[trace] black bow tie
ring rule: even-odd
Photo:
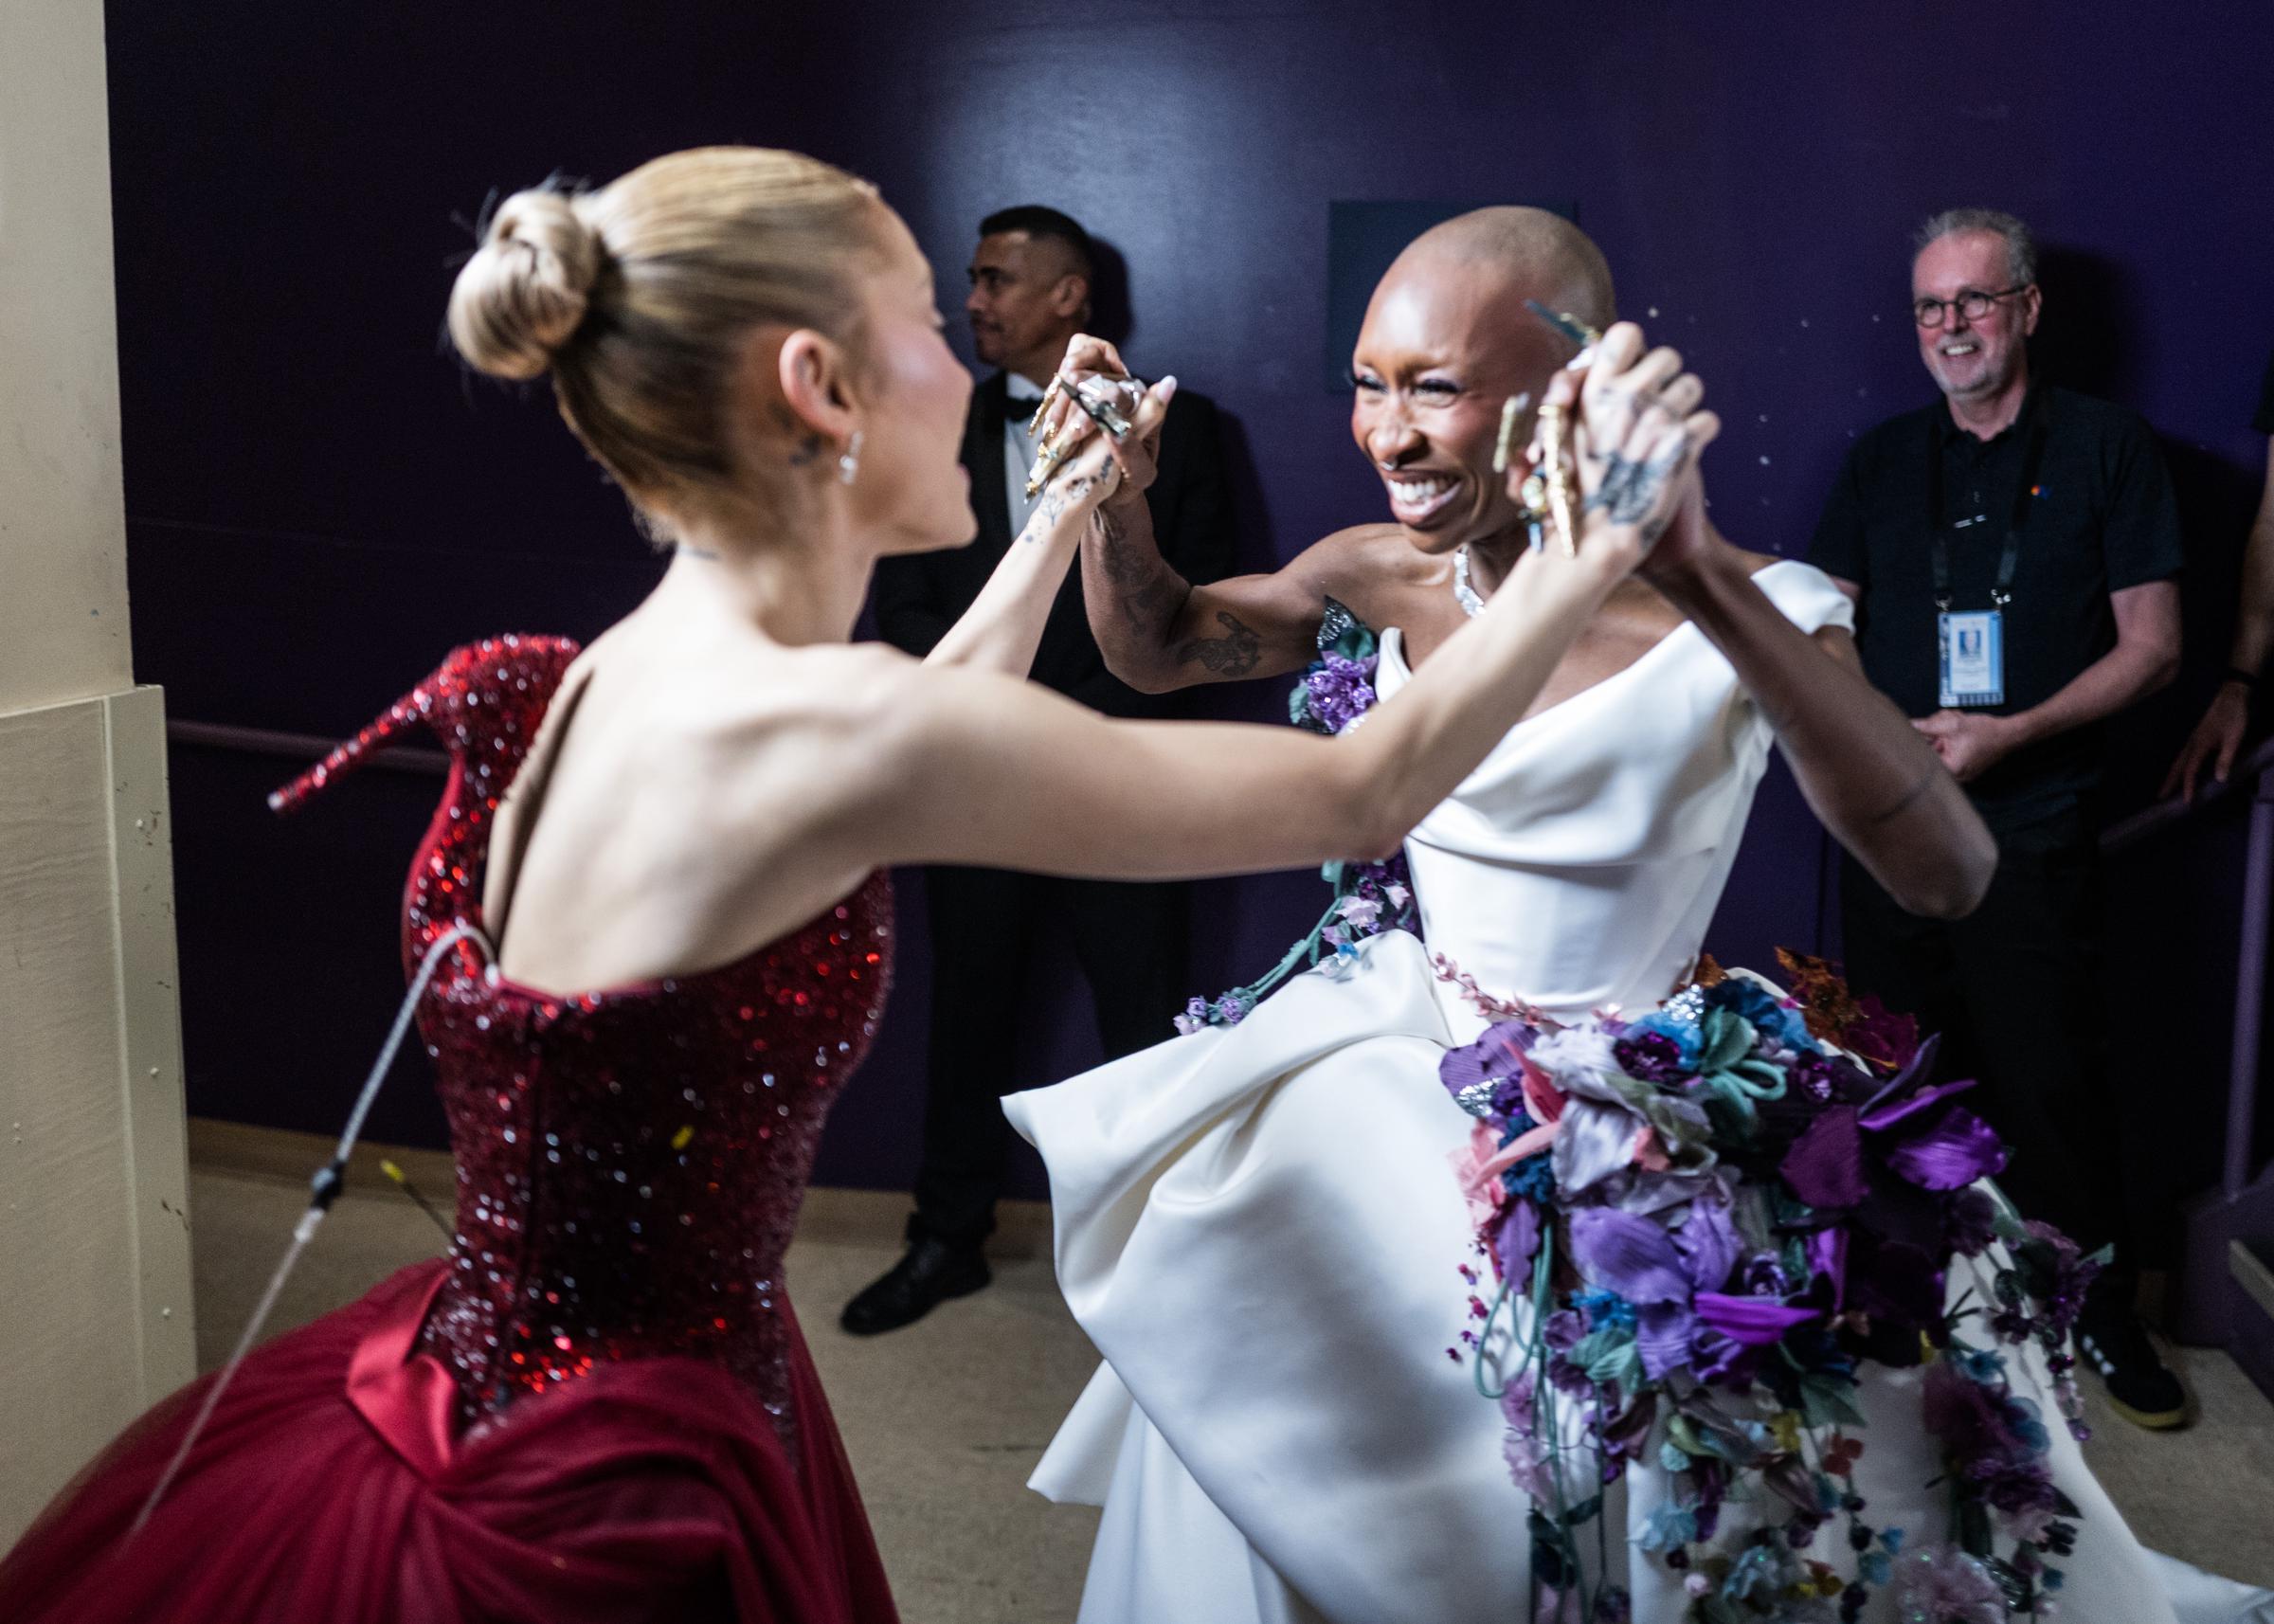
[[[1041,403],[1042,395],[1022,396],[1006,392],[1006,416],[1022,420],[1030,418]]]

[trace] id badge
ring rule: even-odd
[[[2002,611],[1995,610],[1939,613],[1940,705],[1948,709],[2000,705],[2005,699],[2002,639]]]

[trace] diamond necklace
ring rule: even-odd
[[[1467,617],[1473,618],[1485,612],[1485,602],[1470,584],[1470,550],[1465,544],[1453,553],[1453,593]]]

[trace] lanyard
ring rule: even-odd
[[[2022,532],[2033,508],[2032,497],[2048,436],[2048,406],[2041,394],[2032,405],[2021,469],[1991,598],[1993,606],[2001,609],[2011,602],[2011,588],[2017,565]],[[1944,469],[1941,423],[1939,416],[1929,420],[1928,498],[1934,597],[1938,611],[1948,612],[1953,602],[1947,527],[1943,520]]]

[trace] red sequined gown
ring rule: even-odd
[[[862,1057],[890,978],[890,885],[881,873],[801,929],[722,969],[559,999],[502,980],[472,939],[452,947],[417,1010],[451,1123],[459,1182],[456,1234],[446,1258],[405,1269],[354,1304],[264,1345],[245,1362],[149,1526],[123,1537],[205,1393],[195,1382],[139,1419],[63,1493],[0,1567],[0,1616],[11,1620],[272,1620],[323,1624],[734,1619],[821,1624],[894,1618],[864,1513],[782,1283],[782,1265],[829,1100]],[[576,648],[559,639],[506,638],[462,648],[386,716],[274,801],[287,809],[397,732],[424,722],[450,749],[453,772],[406,886],[404,952],[411,966],[460,919],[475,921],[494,814]]]

